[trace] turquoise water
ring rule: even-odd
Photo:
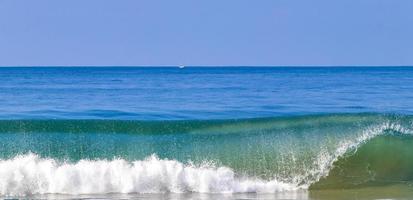
[[[361,199],[413,197],[410,186],[413,182],[413,117],[412,113],[413,97],[413,68],[203,68],[54,68],[0,68],[0,75],[0,187],[0,197],[66,198],[223,199],[255,198],[260,199],[333,199],[342,199],[362,192]],[[401,195],[388,196],[393,192]]]

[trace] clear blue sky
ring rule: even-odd
[[[413,65],[413,0],[304,0],[300,1],[288,0],[163,0],[0,0],[0,66],[25,65],[205,65]]]

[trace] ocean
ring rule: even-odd
[[[0,198],[71,199],[276,199],[413,199],[413,68],[409,67],[158,67],[1,67],[0,75]]]

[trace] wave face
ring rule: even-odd
[[[269,193],[310,189],[347,188],[362,186],[408,183],[413,180],[413,116],[365,114],[328,115],[237,120],[155,121],[67,120],[0,120],[0,195],[48,194],[52,193],[67,194],[145,193],[162,193],[166,192],[237,193],[246,192]]]

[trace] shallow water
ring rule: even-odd
[[[407,200],[413,198],[413,186],[398,185],[393,186],[381,187],[373,187],[358,189],[334,190],[301,191],[293,192],[286,192],[274,194],[257,194],[253,193],[231,194],[201,194],[197,193],[183,194],[176,194],[172,193],[166,194],[112,194],[80,195],[61,195],[57,194],[29,196],[25,198],[42,199],[59,199],[63,200],[68,199],[131,199],[154,200],[234,200],[253,200],[257,199],[264,200],[337,200],[379,200],[377,199]]]

